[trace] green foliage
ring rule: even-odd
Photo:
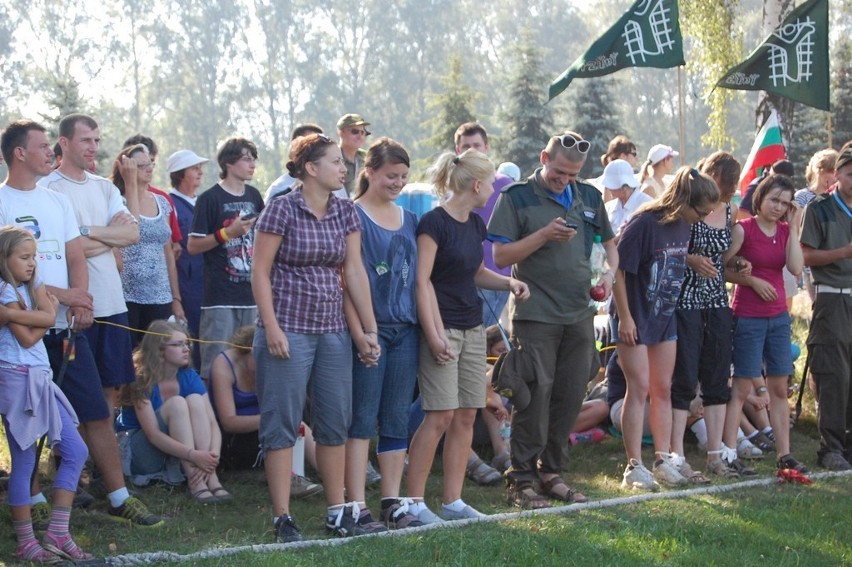
[[[427,97],[427,110],[434,116],[423,124],[433,132],[431,137],[426,141],[426,145],[436,154],[447,151],[452,151],[454,147],[454,134],[460,124],[476,120],[472,110],[472,106],[477,96],[465,82],[462,70],[462,62],[460,57],[452,56],[449,62],[449,71],[447,75],[440,77],[439,82],[443,89],[442,91]]]
[[[530,33],[523,31],[518,43],[514,46],[515,58],[508,84],[508,98],[505,112],[501,115],[504,126],[503,134],[498,144],[498,151],[501,161],[511,161],[519,166],[522,177],[529,174],[538,166],[540,153],[550,135],[549,111],[544,105],[548,80],[541,67],[541,50],[535,46]]]
[[[598,157],[606,152],[609,142],[615,135],[625,133],[620,130],[621,119],[619,108],[613,95],[616,88],[616,81],[610,76],[593,79],[578,79],[569,86],[572,121],[568,123],[568,128],[580,134],[592,144],[591,149],[578,177],[588,178],[601,169],[601,163]]]
[[[715,82],[731,67],[743,60],[742,35],[736,24],[736,10],[740,0],[723,0],[719,2],[708,2],[704,0],[682,0],[679,4],[683,36],[690,45],[687,60],[687,71],[701,77],[708,95],[706,101],[711,110],[707,122],[708,130],[702,137],[702,143],[714,149],[721,149],[727,146],[731,140],[727,133],[728,104],[741,97],[736,90],[718,88],[714,88]]]
[[[846,35],[839,43],[838,47],[834,52],[835,57],[832,69],[832,116],[833,146],[838,148],[847,141],[852,140],[852,40]]]

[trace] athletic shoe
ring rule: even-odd
[[[486,516],[479,512],[469,505],[466,504],[462,510],[458,511],[452,509],[447,506],[442,504],[442,508],[441,515],[444,520],[452,521],[452,520],[475,519],[480,519]]]
[[[687,485],[689,481],[677,470],[677,463],[680,457],[671,453],[670,455],[662,455],[662,459],[654,464],[653,469],[653,475],[659,484],[671,487],[677,487]]]
[[[424,525],[410,510],[410,506],[414,502],[409,498],[401,498],[396,500],[388,507],[381,508],[380,519],[391,530],[403,529],[411,527],[416,527]]]
[[[323,492],[323,488],[321,484],[314,483],[304,476],[293,474],[291,476],[291,490],[290,494],[292,499],[303,499]]]
[[[365,509],[366,510],[361,510],[357,522],[361,532],[357,535],[387,532],[388,528],[385,524],[374,520],[369,510]]]
[[[845,471],[852,470],[852,465],[838,452],[833,451],[824,454],[817,459],[818,466],[834,471]]]
[[[151,513],[147,507],[142,501],[131,495],[122,505],[118,507],[109,506],[107,511],[109,516],[114,520],[120,522],[125,522],[143,528],[153,528],[162,526],[165,522],[162,518]]]
[[[768,452],[775,452],[776,449],[774,440],[767,435],[768,434],[762,432],[758,432],[755,436],[750,439],[751,442],[765,453]]]
[[[649,470],[636,459],[630,459],[623,476],[622,487],[637,490],[657,491],[660,487]]]
[[[722,448],[722,458],[725,463],[741,477],[750,476],[756,476],[757,472],[751,467],[745,464],[742,460],[738,458],[736,450],[728,447],[723,443]]]
[[[423,525],[443,522],[444,520],[429,509],[427,505],[421,502],[422,503],[415,504],[415,508],[411,508],[411,512],[417,519]]]
[[[303,540],[303,536],[297,527],[293,519],[290,515],[284,514],[276,519],[274,523],[274,527],[277,543],[288,543]]]
[[[795,470],[802,474],[806,474],[810,472],[808,467],[798,462],[791,454],[787,454],[787,455],[780,457],[776,463],[776,467],[780,470],[787,469]]]
[[[366,486],[372,486],[380,483],[382,476],[376,469],[372,463],[372,462],[368,460],[366,474]]]
[[[40,502],[31,506],[31,517],[34,531],[44,531],[48,528],[52,513],[52,510],[50,504],[46,502]]]
[[[748,460],[760,459],[764,458],[763,451],[758,447],[753,444],[750,440],[745,437],[741,437],[738,439],[737,454],[738,458]]]

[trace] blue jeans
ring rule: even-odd
[[[382,351],[376,367],[368,368],[357,360],[357,353],[353,352],[352,424],[348,433],[351,438],[368,439],[376,435],[377,425],[379,434],[383,437],[398,439],[407,439],[409,407],[413,399],[417,375],[419,352],[419,329],[416,325],[398,324],[394,325],[378,325],[378,340]]]

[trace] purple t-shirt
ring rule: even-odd
[[[652,345],[676,338],[675,310],[685,276],[687,252],[690,239],[690,225],[681,219],[665,224],[659,222],[660,212],[644,212],[632,218],[624,228],[618,244],[619,268],[624,271],[628,303],[632,317],[637,327],[638,340],[639,344]]]
[[[474,282],[474,277],[483,261],[482,243],[486,236],[486,227],[479,215],[471,214],[465,223],[459,222],[449,215],[443,207],[438,207],[423,215],[417,227],[417,236],[424,234],[432,238],[438,245],[430,279],[434,288],[443,326],[448,329],[472,329],[482,324],[482,302]]]
[[[783,269],[786,263],[786,248],[789,235],[789,226],[782,222],[776,224],[776,234],[772,237],[766,236],[757,224],[756,216],[739,222],[744,232],[744,240],[738,254],[752,263],[752,276],[760,278],[772,284],[776,292],[776,300],[770,303],[765,301],[749,286],[737,285],[733,296],[732,308],[735,315],[741,317],[772,318],[787,312],[783,273]]]
[[[305,202],[301,189],[296,189],[286,195],[274,199],[262,212],[256,224],[256,231],[283,236],[270,273],[273,303],[278,323],[283,331],[310,334],[341,332],[347,328],[343,310],[343,296],[340,278],[340,270],[346,254],[346,237],[351,233],[361,231],[361,224],[353,202],[330,195],[327,213],[319,220]],[[259,318],[257,324],[263,326]]]
[[[503,189],[514,182],[510,177],[500,173],[495,173],[494,192],[483,207],[474,209],[474,212],[482,218],[486,225],[489,222],[497,201]],[[486,239],[483,244],[484,263],[485,267],[495,272],[508,277],[511,273],[511,265],[504,268],[498,268],[495,264],[493,259],[492,242]]]

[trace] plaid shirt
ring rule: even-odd
[[[319,220],[306,204],[301,190],[295,190],[285,196],[275,199],[263,210],[256,224],[256,231],[283,236],[271,269],[272,298],[277,320],[283,331],[310,334],[337,332],[347,329],[343,309],[343,296],[340,278],[341,269],[345,256],[347,234],[361,231],[361,224],[353,202],[330,196],[328,212]]]

